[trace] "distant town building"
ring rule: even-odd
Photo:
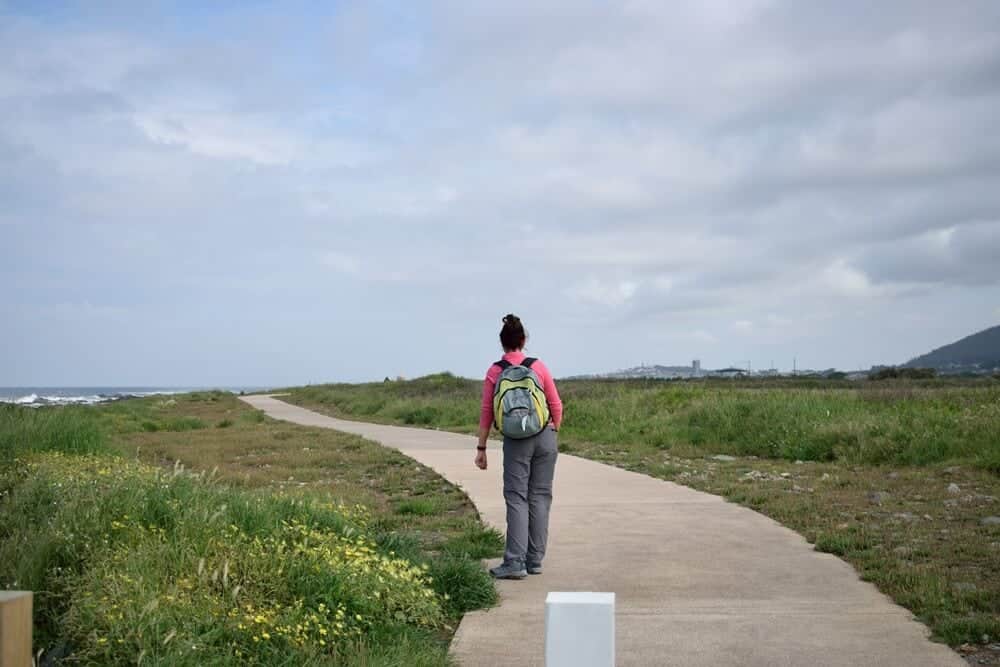
[[[701,361],[696,359],[692,361],[692,372],[695,377],[701,376]]]
[[[747,376],[747,369],[731,367],[712,371],[710,375],[714,377],[733,378],[741,378]]]

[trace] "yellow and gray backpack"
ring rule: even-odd
[[[550,414],[546,398],[538,376],[531,368],[536,358],[527,358],[518,366],[503,359],[495,363],[503,370],[495,385],[493,401],[495,427],[505,436],[515,439],[523,439],[539,434],[548,422]]]

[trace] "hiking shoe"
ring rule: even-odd
[[[490,574],[495,578],[500,579],[522,579],[527,576],[527,572],[523,563],[515,562],[506,563],[506,562],[489,570]]]
[[[538,575],[542,574],[543,570],[541,563],[534,563],[528,562],[526,565],[526,570],[528,574],[533,575]]]

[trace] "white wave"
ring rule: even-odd
[[[171,389],[149,390],[115,390],[109,388],[108,393],[84,395],[65,395],[47,394],[40,396],[34,393],[18,397],[14,396],[0,397],[0,404],[6,403],[32,407],[40,407],[50,405],[92,405],[112,402],[124,399],[157,396],[168,396],[186,393],[195,390],[189,389]],[[239,389],[221,389],[233,394],[239,393]]]
[[[0,403],[5,403],[33,407],[38,407],[46,405],[72,405],[76,404],[89,405],[112,401],[118,399],[134,396],[134,394],[117,393],[110,395],[73,395],[69,396],[51,395],[40,396],[35,393],[19,397],[0,398]]]
[[[99,395],[88,395],[86,396],[42,396],[41,400],[47,403],[56,404],[92,404],[101,402],[108,399]]]

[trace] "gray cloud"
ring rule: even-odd
[[[94,14],[68,8],[58,18],[0,6],[0,278],[19,287],[0,296],[0,310],[14,323],[1,337],[0,372],[12,382],[291,382],[452,369],[474,375],[493,352],[497,313],[520,310],[558,372],[582,372],[643,361],[679,362],[698,355],[709,365],[796,352],[819,366],[898,361],[996,321],[1000,298],[1000,133],[1000,10],[994,2],[799,3],[787,1],[566,3],[506,3],[483,7],[448,1],[406,9],[348,2],[325,14],[305,6],[213,8],[183,14],[125,4]]]
[[[995,284],[1000,263],[1000,221],[972,224],[955,228],[938,230],[897,243],[885,244],[867,249],[857,264],[875,281],[887,283],[952,283],[962,285]]]

